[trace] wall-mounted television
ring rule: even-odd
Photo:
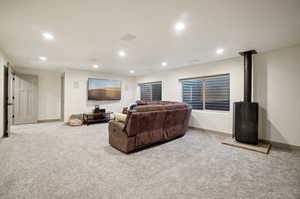
[[[89,78],[88,81],[88,100],[120,100],[121,98],[121,81],[112,80],[98,79],[93,78]]]

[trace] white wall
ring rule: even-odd
[[[178,80],[182,78],[195,77],[230,73],[230,84],[231,88],[230,92],[231,106],[230,112],[214,111],[205,111],[193,110],[190,126],[230,133],[232,132],[232,103],[243,99],[243,61],[242,57],[222,61],[186,67],[179,69],[134,78],[122,76],[92,72],[75,70],[67,70],[65,73],[65,122],[70,115],[91,111],[96,103],[110,111],[115,111],[120,112],[122,108],[135,101],[137,96],[137,83],[141,83],[157,81],[162,81],[162,100],[181,101],[181,93],[180,84]],[[253,89],[254,101],[259,102],[260,108],[260,118],[259,131],[260,137],[268,140],[300,146],[300,105],[299,101],[300,97],[300,46],[297,46],[259,54],[254,56],[254,84]],[[87,80],[89,77],[120,80],[122,81],[122,100],[118,101],[87,101]],[[52,92],[53,86],[59,88],[52,94],[53,100],[47,100],[50,108],[53,102],[57,99],[56,112],[49,115],[55,115],[55,119],[60,117],[60,99],[55,97],[60,96],[60,74],[53,75],[54,72],[40,71],[41,80],[49,78],[48,84],[44,82],[45,88],[41,90]],[[3,101],[2,97],[3,87],[3,78],[0,80],[0,90],[1,104]],[[0,74],[3,77],[3,56],[0,56],[1,69]],[[0,129],[2,133],[3,116],[0,114]],[[44,117],[48,114],[41,113],[42,118],[54,119],[54,117]],[[74,82],[79,82],[79,88],[74,88]],[[0,106],[1,113],[4,107]],[[46,96],[40,96],[45,100]],[[44,107],[48,105],[38,105]]]
[[[3,135],[3,121],[4,123],[3,118],[4,120],[3,115],[3,110],[4,112],[3,107],[4,103],[3,94],[4,72],[4,67],[2,66],[6,65],[6,60],[4,56],[0,50],[0,137],[4,136]]]
[[[47,120],[60,119],[61,117],[61,104],[60,106],[61,100],[61,73],[47,70],[43,70],[27,68],[23,67],[16,67],[15,70],[20,73],[26,74],[37,75],[38,77],[38,120]]]
[[[300,105],[299,101],[300,97],[300,46],[288,48],[273,51],[257,55],[254,59],[254,99],[259,102],[260,108],[260,137],[269,140],[300,146]]]
[[[242,100],[243,96],[243,87],[241,86],[243,81],[243,59],[240,57],[233,59],[227,60],[194,66],[186,67],[178,69],[154,74],[146,76],[138,77],[137,80],[138,83],[142,83],[156,81],[162,81],[162,100],[177,101],[181,101],[181,84],[178,79],[223,74],[230,73],[230,84],[231,88],[230,93],[230,98],[231,102],[238,101]],[[190,126],[229,133],[233,132],[232,131],[232,103],[231,105],[230,112],[223,111],[193,110],[191,119]]]
[[[260,103],[260,113],[259,134],[260,138],[283,143],[300,146],[300,105],[299,101],[300,97],[300,46],[287,48],[260,54],[254,56],[254,83],[253,90],[254,100]],[[228,133],[232,133],[232,102],[243,100],[243,61],[242,57],[232,59],[182,68],[144,76],[136,78],[138,83],[142,83],[156,81],[162,81],[162,100],[181,101],[181,85],[178,80],[184,78],[230,73],[230,93],[231,105],[230,112],[193,110],[191,119],[190,126]]]
[[[64,115],[65,113],[65,123],[69,118],[73,114],[78,114],[86,112],[91,112],[96,104],[101,106],[99,108],[104,108],[108,111],[121,112],[123,107],[128,106],[128,104],[136,102],[136,82],[134,77],[121,76],[117,75],[108,74],[97,72],[93,72],[78,70],[73,70],[69,69],[65,71],[65,107],[64,105],[65,110]],[[106,101],[87,101],[87,84],[88,78],[108,79],[115,80],[120,80],[122,83],[121,100]],[[76,88],[77,84],[79,86]]]

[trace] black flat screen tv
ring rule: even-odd
[[[101,100],[105,101],[110,100],[120,100],[121,98],[121,81],[112,80],[98,79],[93,78],[89,78],[88,81],[88,100]]]

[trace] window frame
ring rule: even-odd
[[[194,109],[192,110],[201,111],[211,111],[226,112],[230,112],[231,110],[231,102],[230,95],[231,97],[230,82],[231,80],[230,73],[225,73],[227,74],[212,75],[208,76],[196,77],[179,79],[179,80],[181,84],[181,92],[182,102],[184,102],[184,98],[183,93],[184,92],[183,83],[184,81],[195,80],[202,80],[202,109]],[[206,109],[206,82],[205,80],[217,78],[223,78],[221,77],[225,78],[225,77],[229,79],[229,87],[228,85],[229,91],[229,105],[228,110],[222,110]]]

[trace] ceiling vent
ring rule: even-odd
[[[95,58],[90,58],[89,61],[92,62],[96,62],[98,60]]]
[[[189,60],[189,63],[199,63],[201,61],[198,59],[193,59]]]
[[[121,40],[125,41],[129,41],[128,42],[133,40],[136,39],[136,36],[132,34],[128,33],[124,35],[121,37]]]

